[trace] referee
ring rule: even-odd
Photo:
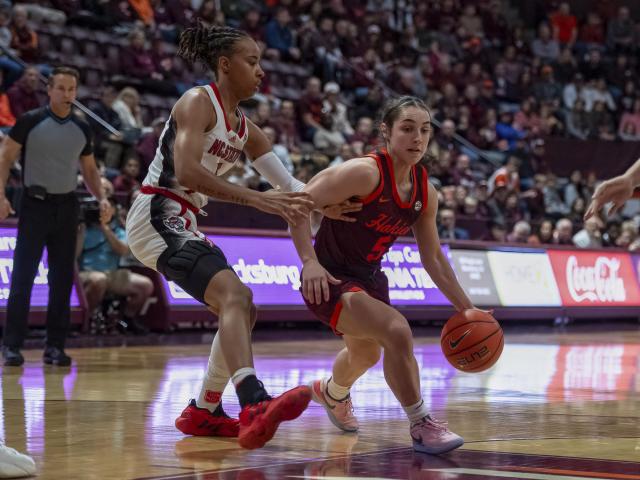
[[[48,281],[50,290],[46,322],[47,336],[43,359],[44,363],[65,366],[71,365],[71,358],[64,353],[64,346],[70,323],[70,296],[73,280],[79,207],[76,195],[78,161],[87,188],[100,202],[101,213],[105,215],[110,204],[104,197],[93,151],[91,131],[87,122],[74,111],[72,104],[76,97],[79,74],[74,68],[58,67],[53,70],[48,81],[49,105],[25,113],[19,118],[0,147],[0,221],[14,212],[4,193],[7,177],[10,169],[21,152],[24,189],[21,203],[10,293],[8,300],[2,352],[5,366],[21,366],[25,360],[20,352],[27,334],[30,298],[34,280],[44,247],[48,250]]]

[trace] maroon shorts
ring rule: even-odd
[[[363,291],[372,297],[385,303],[390,305],[388,282],[386,275],[380,270],[368,278],[343,275],[332,273],[335,278],[342,280],[342,284],[336,285],[329,283],[330,297],[328,301],[317,304],[312,304],[303,296],[305,302],[310,311],[322,322],[330,326],[336,335],[343,335],[337,329],[337,325],[342,308],[342,295],[348,292]]]

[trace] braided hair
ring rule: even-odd
[[[234,52],[235,44],[240,40],[250,37],[247,33],[231,27],[221,26],[214,26],[206,27],[200,22],[194,27],[188,28],[181,34],[179,44],[178,55],[191,63],[199,61],[209,66],[217,78],[217,73],[218,61],[221,56],[226,56],[230,57]]]

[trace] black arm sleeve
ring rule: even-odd
[[[8,134],[10,138],[21,145],[25,144],[29,133],[36,125],[46,118],[46,111],[40,108],[26,112],[17,119],[15,124],[11,129]]]
[[[81,153],[82,156],[93,154],[94,150],[93,145],[93,131],[89,123],[84,119],[80,118],[75,114],[73,121],[80,127],[84,134],[86,139],[86,143],[84,148]]]

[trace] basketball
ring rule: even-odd
[[[504,338],[502,329],[497,321],[490,313],[470,309],[455,313],[444,326],[441,335],[441,348],[446,358],[456,369],[466,372],[480,372],[488,369],[496,363],[502,352],[504,344]]]

